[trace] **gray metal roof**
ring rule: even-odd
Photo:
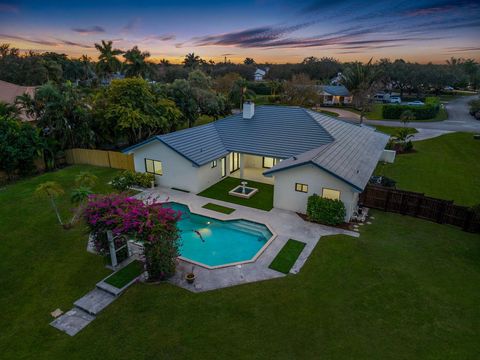
[[[390,136],[377,132],[374,128],[352,124],[312,111],[307,112],[334,137],[334,141],[288,159],[279,163],[271,169],[264,172],[265,175],[270,175],[286,169],[307,164],[313,164],[339,178],[351,185],[359,190],[363,190],[376,166],[389,139]]]
[[[334,96],[350,96],[350,94],[348,90],[345,86],[341,85],[322,85],[320,86],[323,91]]]

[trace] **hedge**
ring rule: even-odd
[[[345,207],[342,201],[338,200],[334,200],[321,197],[316,194],[314,194],[308,198],[307,207],[307,216],[309,220],[321,223],[328,225],[337,225],[343,223],[346,215]]]
[[[126,170],[116,176],[115,176],[111,183],[113,188],[119,191],[125,191],[130,187],[136,185],[144,188],[148,188],[151,186],[151,182],[155,180],[154,174],[144,173],[140,173],[128,170]]]
[[[425,100],[425,105],[421,106],[413,106],[405,105],[391,104],[383,105],[382,114],[383,119],[399,119],[404,111],[410,110],[415,116],[416,120],[425,120],[435,118],[439,111],[440,107],[440,103],[438,97],[427,97]]]

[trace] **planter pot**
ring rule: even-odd
[[[185,280],[188,282],[186,283],[193,284],[194,282],[196,277],[194,273],[189,273],[185,275]]]

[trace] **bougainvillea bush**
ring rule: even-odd
[[[144,244],[147,270],[151,279],[163,280],[173,275],[175,271],[175,260],[179,255],[179,233],[176,225],[181,213],[166,207],[162,203],[146,202],[119,194],[110,194],[108,195],[94,195],[90,196],[84,213],[87,224],[93,237],[96,249],[101,253],[107,253],[109,249],[108,241],[105,235],[107,231],[111,230],[114,236],[125,235],[133,237]]]

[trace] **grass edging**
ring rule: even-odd
[[[306,245],[306,244],[297,240],[289,239],[277,255],[269,266],[269,268],[283,273],[288,274],[290,270],[293,266]]]
[[[135,260],[130,263],[110,276],[105,279],[104,282],[119,289],[121,289],[133,280],[144,272],[144,267],[143,263],[137,260]]]
[[[207,203],[206,205],[202,206],[202,208],[226,214],[230,214],[234,212],[235,210],[235,209],[212,203]]]

